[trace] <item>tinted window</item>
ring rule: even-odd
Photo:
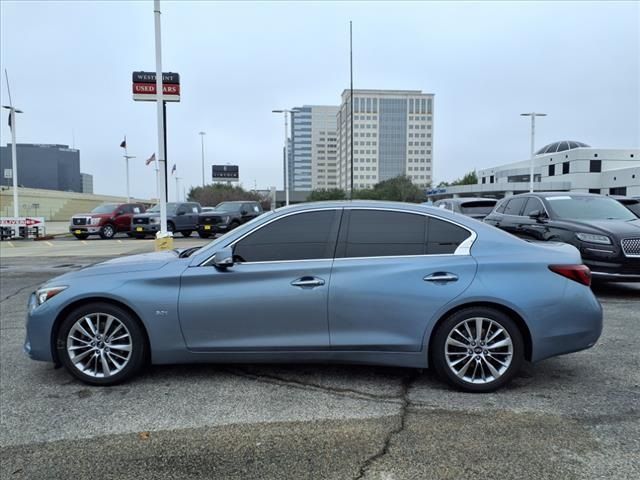
[[[90,212],[93,213],[111,213],[115,211],[118,206],[118,204],[104,204],[95,208]]]
[[[506,205],[509,202],[502,200],[496,209],[496,213],[504,213]]]
[[[308,212],[291,215],[277,220],[255,231],[237,243],[234,248],[234,255],[239,256],[238,260],[246,262],[293,260],[332,258],[334,251],[339,221],[339,211],[333,210]]]
[[[459,245],[470,236],[469,231],[451,223],[446,221],[430,217],[427,223],[427,235],[426,254],[453,254]]]
[[[358,257],[416,255],[424,254],[426,226],[426,216],[399,212],[383,211],[353,210],[351,212],[346,241],[345,257]]]
[[[527,201],[523,214],[524,216],[528,216],[535,211],[544,212],[544,208],[540,200],[534,197],[530,197]]]
[[[485,201],[470,201],[461,203],[461,212],[468,215],[473,214],[488,214],[492,211],[494,207],[496,202],[491,200]]]
[[[343,257],[367,257],[435,254],[451,254],[470,234],[467,230],[443,220],[410,213],[383,211],[353,210],[350,214],[343,253]]]
[[[527,198],[519,197],[521,198],[514,198],[509,200],[505,208],[504,213],[508,215],[520,215],[520,212]]]

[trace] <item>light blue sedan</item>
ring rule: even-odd
[[[444,380],[464,391],[483,392],[495,390],[513,378],[525,360],[532,362],[594,346],[602,331],[602,308],[589,288],[590,273],[574,247],[562,244],[533,244],[464,216],[427,206],[400,203],[354,202],[305,203],[267,213],[200,248],[154,253],[115,259],[52,279],[30,296],[24,350],[32,359],[63,364],[72,375],[91,385],[110,385],[129,379],[147,363],[160,364],[207,362],[330,362],[387,365],[418,368],[432,366]]]

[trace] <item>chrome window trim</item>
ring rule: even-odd
[[[334,210],[364,210],[387,211],[420,215],[448,222],[462,228],[471,234],[456,249],[452,254],[429,254],[407,255],[376,256],[368,257],[337,257],[314,259],[286,260],[282,260],[251,262],[238,262],[239,265],[270,264],[301,262],[336,261],[348,260],[404,258],[435,257],[458,256],[467,256],[471,255],[470,250],[477,238],[477,233],[469,227],[450,219],[431,214],[430,212],[422,212],[398,208],[388,207],[377,207],[355,206],[345,205],[347,206],[327,207],[322,207],[292,212],[275,217],[253,229],[243,235],[230,243],[226,244],[223,248],[232,247],[247,236],[279,219],[298,214],[320,211]],[[214,255],[212,255],[198,266],[209,266],[212,260]]]

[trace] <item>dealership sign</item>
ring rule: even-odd
[[[218,180],[235,181],[239,180],[239,167],[236,165],[212,165],[212,177],[213,181]]]
[[[156,101],[156,72],[150,72],[138,71],[132,73],[132,83],[133,99],[137,101]],[[167,72],[163,74],[163,101],[180,102],[180,78],[178,73]]]
[[[32,226],[44,227],[45,221],[44,217],[0,217],[0,227],[34,227]]]

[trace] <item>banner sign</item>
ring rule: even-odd
[[[0,217],[0,227],[16,227],[14,226],[23,227],[35,227],[33,226],[41,227],[45,227],[45,221],[44,217]]]
[[[138,71],[132,73],[132,87],[133,99],[137,101],[156,101],[156,72],[150,72]],[[163,73],[163,100],[170,102],[180,102],[180,79],[179,74],[171,72]]]
[[[235,181],[239,180],[239,167],[236,165],[212,165],[212,180],[220,180]]]

